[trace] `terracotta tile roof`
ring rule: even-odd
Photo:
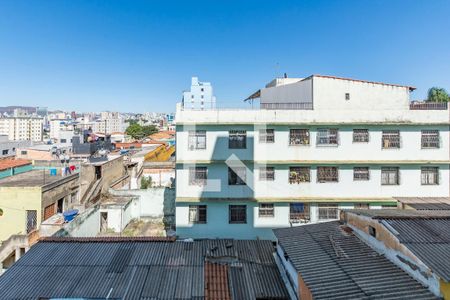
[[[230,293],[228,278],[228,269],[229,269],[227,265],[205,262],[204,268],[205,280],[205,300],[231,300]]]
[[[12,168],[23,166],[31,164],[31,161],[23,159],[3,159],[1,160],[0,161],[0,171],[5,170]]]
[[[355,79],[340,77],[326,75],[314,74],[307,78],[316,77],[318,77],[325,78],[341,80],[352,81],[356,82],[367,83],[383,85],[398,87],[403,87],[407,88],[412,91],[416,89],[415,87],[403,85],[393,84],[386,83],[373,81],[370,81]]]

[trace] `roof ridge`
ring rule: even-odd
[[[173,237],[169,237],[147,236],[142,237],[43,237],[39,239],[39,242],[50,243],[101,243],[108,242],[112,243],[133,242],[175,242],[177,238]]]

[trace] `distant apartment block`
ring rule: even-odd
[[[414,87],[326,76],[314,75],[306,78],[278,78],[250,96],[247,101],[260,100],[260,107],[255,109],[195,110],[185,103],[178,106],[176,116],[177,163],[176,174],[176,212],[177,234],[182,237],[205,238],[274,238],[270,228],[295,226],[338,219],[341,209],[366,208],[377,209],[396,206],[394,197],[449,196],[449,112],[445,103],[410,103],[410,94]]]
[[[125,127],[125,123],[123,117],[117,112],[101,112],[100,117],[101,118],[96,121],[95,121],[93,129],[94,132],[105,133],[110,134],[116,132],[122,132],[126,129]]]
[[[39,117],[6,117],[4,118],[0,118],[0,135],[7,135],[9,140],[23,140],[38,141],[42,141],[43,131],[43,119]]]
[[[183,100],[182,100],[184,107],[192,109],[202,110],[205,109],[211,109],[216,107],[216,99],[213,93],[212,85],[208,82],[200,82],[197,77],[192,77],[191,82],[191,86],[189,91],[184,91],[183,94]]]

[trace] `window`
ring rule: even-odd
[[[368,226],[368,231],[369,235],[373,236],[371,237],[376,237],[376,229],[372,226]]]
[[[60,143],[67,143],[67,140],[66,139],[62,139],[61,138]]]
[[[345,100],[350,100],[350,93],[345,93]]]
[[[206,148],[206,131],[204,130],[198,130],[194,131],[189,131],[188,144],[189,150],[207,149]]]
[[[317,167],[317,181],[322,183],[325,182],[338,182],[338,168],[336,167]]]
[[[207,167],[190,167],[189,170],[189,185],[197,185],[201,186],[206,185],[207,179]]]
[[[31,233],[33,231],[37,228],[37,211],[35,210],[28,210],[26,211],[27,215],[26,226],[26,230],[27,234]]]
[[[4,149],[6,150],[2,150],[2,155],[8,155],[9,151],[8,149]]]
[[[382,148],[385,149],[400,148],[400,134],[399,130],[385,130],[383,131],[382,132]]]
[[[207,223],[207,206],[205,205],[190,205],[189,208],[189,223],[192,224],[203,224]]]
[[[293,223],[306,223],[310,221],[310,208],[309,204],[303,203],[290,203],[290,222]]]
[[[319,204],[318,209],[319,220],[323,220],[338,219],[339,217],[339,212],[337,204]]]
[[[399,168],[397,167],[382,167],[381,170],[381,184],[384,185],[398,185],[399,183]]]
[[[246,209],[246,205],[229,205],[229,223],[232,224],[244,224],[247,222]]]
[[[274,167],[260,167],[259,172],[259,179],[262,181],[274,181],[274,175],[275,177],[274,171]]]
[[[310,177],[311,179],[310,172],[310,167],[290,167],[289,170],[289,183],[292,184],[298,184],[304,182],[310,182]]]
[[[439,184],[439,168],[437,167],[422,167],[421,170],[421,184],[424,185],[435,185]]]
[[[290,142],[290,145],[310,145],[310,134],[309,129],[290,129],[290,134],[289,138]]]
[[[370,175],[369,174],[369,167],[354,167],[353,173],[354,181],[365,181],[369,180]]]
[[[317,145],[338,145],[338,129],[334,128],[330,128],[328,129],[318,129],[317,134]]]
[[[260,203],[259,206],[259,217],[274,217],[274,204],[270,203]]]
[[[354,209],[369,209],[369,204],[367,203],[355,203],[354,205]]]
[[[245,149],[246,147],[246,131],[244,130],[230,130],[229,133],[229,148],[232,149]]]
[[[435,148],[439,148],[440,146],[440,142],[439,131],[437,130],[422,130],[421,135],[421,147],[425,149]]]
[[[232,170],[229,166],[228,171],[228,181],[229,185],[246,185],[246,168],[244,167],[233,167],[233,169]]]
[[[275,142],[274,135],[274,129],[260,129],[259,132],[259,139],[260,143],[273,143]]]
[[[353,132],[353,142],[356,143],[365,143],[369,142],[369,133],[368,129],[354,129]]]

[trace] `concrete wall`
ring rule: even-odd
[[[311,79],[305,79],[305,80],[289,84],[261,89],[260,104],[269,103],[309,103],[313,102],[313,88]]]
[[[53,205],[57,205],[58,200],[63,199],[63,212],[71,208],[78,203],[71,202],[71,198],[72,194],[78,194],[79,188],[79,178],[77,174],[77,176],[71,175],[71,177],[61,178],[61,181],[58,183],[53,183],[51,188],[44,187],[42,195],[42,219],[44,216],[44,210],[46,206]]]

